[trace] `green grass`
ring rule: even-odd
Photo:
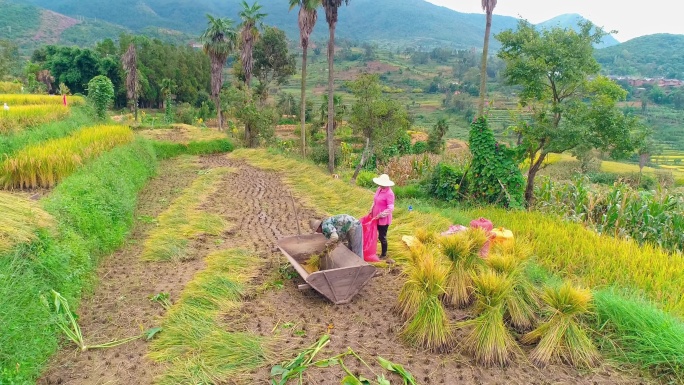
[[[50,321],[48,310],[40,301],[40,295],[48,293],[51,288],[58,291],[71,303],[77,303],[83,293],[90,285],[93,271],[97,264],[99,257],[116,249],[123,241],[132,227],[138,192],[155,171],[156,162],[151,144],[146,141],[138,141],[112,150],[65,179],[41,204],[56,219],[58,231],[56,235],[40,231],[36,241],[19,245],[0,257],[0,352],[0,379],[6,383],[32,383],[58,345],[58,329]]]
[[[174,157],[185,154],[192,155],[202,155],[231,152],[234,148],[233,144],[227,139],[214,139],[216,140],[202,141],[192,141],[186,144],[166,141],[154,141],[154,146],[158,159],[165,159]]]
[[[87,107],[72,107],[69,119],[39,125],[8,135],[0,135],[0,157],[7,155],[11,155],[21,149],[30,145],[35,145],[44,142],[48,140],[61,138],[67,136],[81,128],[89,125],[93,125],[94,121],[90,115]]]
[[[196,275],[183,291],[177,304],[172,307],[162,323],[163,330],[152,344],[150,356],[153,360],[168,364],[168,370],[155,382],[160,385],[231,383],[239,376],[266,363],[269,352],[267,341],[263,338],[248,332],[231,332],[225,321],[225,314],[238,308],[250,280],[258,274],[261,259],[250,252],[237,249],[215,251],[206,258],[207,268]]]
[[[596,306],[596,319],[602,335],[603,350],[611,357],[617,360],[637,365],[643,368],[652,370],[658,375],[665,375],[673,377],[679,383],[684,382],[684,323],[668,314],[654,308],[652,304],[644,301],[625,298],[612,289],[599,290],[593,295]]]

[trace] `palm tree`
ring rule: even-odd
[[[123,68],[126,73],[126,80],[127,98],[131,104],[134,110],[134,120],[137,121],[138,115],[137,99],[139,84],[139,80],[137,68],[137,56],[135,43],[131,43],[125,53],[121,58]]]
[[[245,83],[248,89],[249,88],[252,74],[253,62],[253,56],[252,56],[254,44],[259,37],[259,31],[257,25],[260,25],[266,14],[259,12],[262,7],[255,2],[251,7],[243,0],[242,3],[243,8],[239,13],[239,15],[242,20],[240,27],[240,39],[241,61],[245,78]]]
[[[225,18],[215,18],[207,14],[208,22],[208,27],[201,36],[204,52],[211,58],[211,93],[212,99],[216,105],[219,130],[223,128],[220,98],[220,93],[223,83],[223,68],[229,55],[234,51],[236,43],[236,33],[232,26],[232,20]]]
[[[338,19],[338,10],[343,2],[348,5],[350,0],[322,0],[322,4],[325,10],[326,18],[329,28],[328,57],[328,110],[331,113],[328,113],[327,138],[329,158],[328,168],[330,173],[333,173],[334,169],[334,107],[333,103],[334,99],[334,67],[333,63],[334,55],[334,42],[335,30]]]
[[[307,53],[310,36],[317,20],[317,13],[316,8],[321,5],[321,0],[289,0],[291,10],[299,4],[300,8],[298,18],[300,33],[300,40],[303,52],[302,59],[301,92],[301,108],[300,112],[301,128],[301,147],[302,155],[306,156],[306,129],[305,125],[306,111],[306,75]]]
[[[478,116],[482,116],[484,112],[484,108],[486,88],[487,66],[487,61],[489,41],[493,11],[497,4],[497,0],[481,0],[482,9],[486,12],[486,26],[482,57],[481,66],[480,95],[478,107]]]

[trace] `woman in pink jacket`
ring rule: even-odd
[[[382,251],[380,257],[381,258],[385,258],[387,253],[387,232],[392,220],[392,212],[394,209],[395,196],[391,188],[394,184],[387,174],[383,174],[378,177],[372,179],[379,186],[375,194],[373,204],[371,208],[371,216],[379,218],[377,228]]]

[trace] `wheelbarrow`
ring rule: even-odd
[[[312,288],[334,303],[339,304],[348,303],[370,280],[374,276],[376,268],[366,262],[342,244],[338,244],[335,248],[326,253],[326,244],[327,240],[324,235],[317,233],[285,237],[279,240],[276,245],[307,284],[298,286],[302,289]],[[323,254],[320,258],[318,271],[310,272],[303,266],[311,256]]]

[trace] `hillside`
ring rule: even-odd
[[[3,10],[0,14],[0,25],[4,26],[0,30],[0,39],[6,39],[14,41],[23,51],[29,51],[37,46],[45,44],[84,45],[91,45],[107,37],[114,37],[123,32],[131,32],[126,28],[103,21],[81,20],[63,15],[50,10],[44,9],[29,5],[12,3],[6,0],[0,0],[0,6]]]
[[[640,37],[630,40],[619,45],[598,50],[595,55],[605,72],[614,75],[628,75],[650,77],[662,77],[684,79],[684,35],[660,34],[654,34]]]
[[[567,28],[578,30],[578,23],[587,19],[578,14],[563,14],[541,23],[537,24],[537,27],[544,28],[552,28],[556,27]],[[609,34],[604,37],[600,43],[595,45],[595,48],[603,48],[617,45],[621,43],[613,36]]]
[[[484,14],[464,14],[420,0],[354,0],[340,9],[337,37],[366,41],[386,42],[394,45],[419,44],[424,46],[449,45],[458,48],[481,47],[485,24]],[[207,13],[235,19],[241,6],[239,1],[209,0],[120,0],[115,2],[107,0],[75,1],[69,0],[22,0],[29,3],[73,17],[97,18],[138,32],[149,26],[178,30],[195,35],[199,34],[205,26]],[[268,14],[265,22],[283,29],[292,40],[298,38],[297,9],[289,13],[287,1],[261,1],[264,12]],[[516,26],[517,18],[494,15],[493,33]],[[322,12],[313,35],[315,40],[327,40],[327,26]],[[492,44],[495,49],[497,44],[493,40]]]

